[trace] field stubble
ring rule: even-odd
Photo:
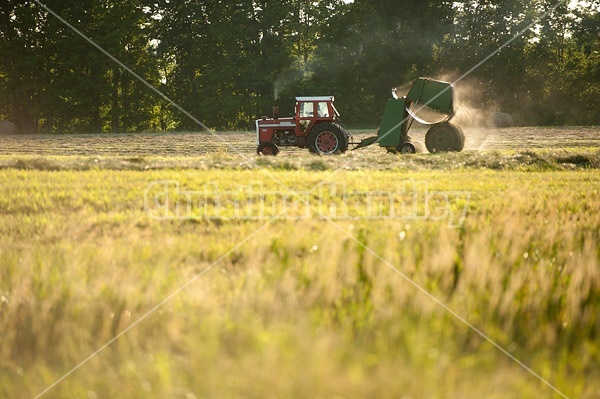
[[[35,155],[128,156],[199,156],[213,154],[217,152],[254,156],[256,149],[256,133],[220,132],[213,134],[203,133],[157,133],[123,134],[89,134],[0,136],[0,154],[13,155],[22,154]],[[557,149],[591,147],[600,147],[600,133],[597,127],[525,127],[498,129],[494,128],[473,128],[465,128],[466,139],[465,150],[523,150],[545,148]],[[411,136],[415,141],[423,143],[426,130],[421,127],[411,129]],[[351,132],[357,141],[374,134],[375,130],[356,130]],[[304,156],[307,151],[286,146],[280,155],[302,153]],[[361,153],[382,152],[378,146],[361,149]]]
[[[114,157],[89,153],[66,157],[59,142],[46,142],[44,153],[5,150],[0,160],[0,264],[0,397],[33,397],[208,266],[210,270],[54,388],[46,397],[236,397],[447,398],[555,397],[559,396],[411,285],[398,272],[417,283],[570,397],[600,398],[600,317],[600,182],[596,149],[471,152],[439,156],[425,155],[404,158],[370,152],[325,158],[304,154],[270,158],[251,156],[250,160],[224,152],[177,158],[159,151]],[[222,190],[236,190],[240,184],[260,180],[266,189],[281,188],[255,169],[263,166],[285,186],[306,192],[346,161],[363,162],[336,173],[335,182],[343,182],[348,190],[399,190],[403,179],[426,182],[430,191],[471,191],[466,219],[460,228],[449,228],[445,220],[339,220],[334,224],[315,215],[303,221],[276,220],[261,228],[265,221],[204,219],[156,221],[144,211],[144,190],[152,180],[174,180],[190,191],[216,181]],[[216,264],[217,259],[259,229],[259,233]],[[398,269],[391,269],[366,247]],[[132,146],[116,145],[125,153]]]

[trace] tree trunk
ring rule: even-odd
[[[15,94],[14,112],[16,119],[16,123],[18,126],[21,133],[31,134],[36,132],[36,122],[34,117],[31,111],[30,98],[26,93],[21,91]]]

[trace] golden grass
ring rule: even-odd
[[[217,182],[224,191],[260,179],[268,190],[279,187],[257,171],[168,169],[151,171],[93,169],[52,171],[10,167],[0,172],[0,397],[32,398],[197,275],[208,271],[47,393],[45,397],[294,398],[451,398],[560,397],[409,283],[400,274],[410,278],[570,397],[599,398],[600,258],[600,177],[596,170],[552,171],[427,170],[406,172],[365,170],[339,172],[334,181],[345,183],[348,190],[399,190],[403,178],[428,182],[430,190],[469,190],[472,194],[464,225],[454,230],[443,220],[337,220],[335,224],[315,217],[299,221],[277,220],[261,228],[266,221],[238,220],[152,220],[144,210],[144,189],[153,180],[177,180],[187,190],[201,189],[206,182]],[[300,191],[310,189],[329,173],[302,169],[275,168],[270,171],[284,184]],[[219,262],[215,262],[248,236],[248,240]],[[371,254],[370,249],[396,269]]]

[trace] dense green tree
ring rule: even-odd
[[[441,53],[450,71],[454,69],[461,74],[468,72],[482,61],[487,60],[471,72],[468,79],[478,92],[482,109],[487,110],[495,109],[514,114],[517,123],[528,124],[593,123],[594,100],[580,98],[579,93],[594,92],[591,88],[598,86],[598,76],[594,77],[594,70],[598,67],[597,52],[591,51],[594,41],[594,20],[598,14],[598,2],[586,8],[573,9],[569,4],[532,0],[494,0],[474,1],[455,3],[456,21],[452,35],[448,36],[442,48]],[[577,43],[578,31],[584,39]],[[587,109],[584,116],[579,109]]]
[[[390,89],[422,75],[432,74],[434,65],[434,49],[452,24],[452,2],[440,1],[413,1],[399,2],[391,0],[379,0],[373,1],[357,0],[352,3],[345,5],[323,29],[315,54],[310,78],[292,87],[303,95],[315,90],[325,94],[333,94],[340,97],[339,106],[346,122],[352,125],[373,125],[379,121],[385,99],[389,97]]]
[[[513,113],[520,124],[571,124],[600,122],[600,0],[572,4],[530,0],[468,0],[460,1],[408,0],[357,0],[348,3],[342,0],[208,0],[200,2],[191,0],[98,0],[83,6],[73,0],[46,0],[46,5],[195,117],[216,129],[250,129],[254,118],[269,112],[274,98],[280,97],[283,112],[291,111],[294,95],[337,95],[339,108],[349,126],[376,126],[391,88],[408,83],[421,74],[453,80],[465,74],[481,100],[478,105]],[[0,117],[15,121],[23,131],[133,131],[177,129],[199,130],[193,119],[148,87],[32,0],[1,2],[0,62]]]
[[[264,0],[260,1],[240,0],[230,2],[206,1],[201,4],[194,1],[182,1],[172,4],[168,1],[158,2],[155,10],[157,38],[159,42],[158,51],[161,58],[171,64],[165,68],[169,71],[164,77],[170,93],[183,107],[212,127],[223,129],[237,129],[250,127],[258,112],[272,102],[275,82],[278,72],[288,67],[292,61],[288,27],[290,16],[289,1]],[[187,118],[180,118],[182,128],[194,128],[193,122]]]
[[[120,66],[55,18],[50,21],[49,32],[63,32],[62,39],[55,50],[60,59],[55,70],[57,79],[56,83],[65,99],[65,104],[76,117],[74,121],[76,130],[87,129],[93,131],[137,131],[150,129],[154,118],[155,94]],[[143,7],[137,1],[129,0],[115,3],[107,0],[92,3],[88,8],[79,8],[76,2],[70,0],[57,3],[52,9],[75,26],[98,45],[153,84],[158,84],[158,61],[150,50],[150,36]]]
[[[3,2],[0,6],[0,22],[3,27],[0,33],[0,74],[2,91],[7,94],[2,96],[2,112],[20,126],[21,130],[25,132],[31,132],[35,130],[37,116],[43,105],[40,98],[49,79],[46,67],[48,56],[42,51],[48,39],[43,30],[43,24],[46,16],[39,8],[29,3],[11,2]]]
[[[547,14],[537,27],[538,33],[535,40],[523,54],[527,68],[527,79],[536,90],[530,90],[527,105],[529,116],[534,123],[549,124],[587,124],[600,122],[600,91],[599,87],[600,77],[600,1],[594,1],[584,5],[580,5],[576,8],[568,8],[566,4],[551,9],[544,1],[538,4],[539,12]]]
[[[3,100],[3,112],[10,118],[16,120],[24,132],[36,131],[40,127],[47,131],[57,130],[64,131],[134,131],[148,129],[153,117],[155,102],[151,93],[128,73],[67,26],[34,2],[11,2],[0,6],[0,17],[6,22],[0,42],[0,53],[6,62],[2,62],[2,83],[10,95]],[[106,0],[92,3],[85,7],[73,0],[45,1],[47,6],[126,65],[130,65],[147,79],[158,81],[157,62],[148,50],[149,39],[144,22],[145,17],[138,2],[131,0],[116,2]]]

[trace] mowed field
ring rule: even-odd
[[[243,133],[219,132],[213,133],[203,132],[199,133],[100,134],[52,135],[0,136],[0,154],[74,155],[143,156],[192,156],[209,155],[219,151],[239,155],[254,155],[256,148],[256,132]],[[530,127],[519,127],[502,129],[488,128],[464,128],[466,136],[465,150],[515,150],[549,148],[557,149],[568,148],[600,147],[600,133],[598,127],[552,127],[548,128]],[[415,141],[423,143],[426,129],[416,128],[411,131],[411,135]],[[375,134],[375,131],[360,130],[351,132],[357,141]],[[361,153],[381,152],[377,145],[361,150]],[[285,149],[286,153],[293,154],[306,151],[290,147]]]
[[[466,150],[457,154],[392,155],[377,147],[324,158],[303,150],[283,148],[279,157],[256,156],[253,133],[197,133],[114,135],[49,135],[0,137],[0,398],[508,398],[600,398],[600,128],[554,128],[466,129]],[[412,137],[421,142],[425,131],[416,130]],[[368,132],[353,132],[358,139]]]

